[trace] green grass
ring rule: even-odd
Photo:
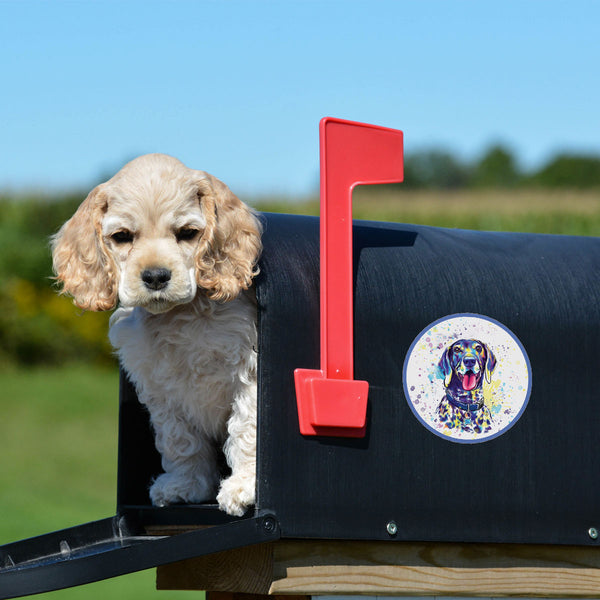
[[[401,186],[358,186],[353,195],[353,218],[490,231],[510,231],[575,235],[600,235],[600,190],[585,191],[504,190],[418,191],[403,190]],[[318,199],[313,199],[297,202],[288,202],[271,199],[255,203],[258,209],[267,212],[285,212],[295,214],[319,215]]]
[[[0,398],[0,438],[2,445],[0,464],[0,544],[6,543],[115,515],[116,505],[118,406],[118,375],[116,370],[106,370],[83,366],[72,366],[57,369],[9,370],[0,376],[2,391]],[[127,600],[201,597],[200,592],[159,592],[155,591],[154,570],[139,573],[39,596],[54,600],[103,600],[115,598]]]

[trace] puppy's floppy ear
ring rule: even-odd
[[[239,200],[222,182],[206,173],[199,172],[198,196],[206,221],[206,226],[198,246],[196,261],[196,276],[198,285],[204,289],[209,298],[221,301],[233,300],[243,289],[249,288],[253,277],[259,272],[256,265],[261,248],[261,228],[258,219],[251,209]]]
[[[97,186],[88,196],[73,215],[51,239],[53,258],[53,267],[57,280],[62,283],[61,293],[71,295],[76,305],[86,310],[99,311],[112,309],[117,304],[118,286],[115,265],[104,243],[101,227],[101,221],[107,207],[107,197],[101,186]]]
[[[492,352],[486,344],[482,344],[485,349],[486,354],[485,375],[485,379],[487,383],[491,383],[491,372],[495,369],[496,363],[496,358]]]
[[[438,364],[438,366],[444,378],[444,382],[445,388],[449,386],[452,376],[452,367],[450,358],[452,346],[451,344],[443,353],[441,358]]]

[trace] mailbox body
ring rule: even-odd
[[[305,437],[299,434],[292,373],[295,368],[319,368],[319,333],[318,220],[274,215],[267,217],[260,279],[257,284],[259,315],[259,450],[258,503],[276,514],[285,537],[576,544],[594,544],[587,531],[600,523],[599,371],[597,367],[600,350],[600,240],[595,238],[464,231],[407,225],[360,222],[354,223],[354,326],[355,378],[369,382],[367,429],[364,439]],[[520,417],[506,432],[481,443],[458,443],[434,434],[417,419],[404,392],[403,367],[412,343],[429,325],[446,316],[473,312],[499,322],[516,336],[529,358],[531,393]],[[386,527],[393,520],[398,530],[392,539]]]

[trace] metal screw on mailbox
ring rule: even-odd
[[[398,528],[397,524],[393,521],[389,521],[386,527],[388,534],[392,536],[397,534]]]
[[[271,517],[266,517],[263,522],[263,527],[266,532],[270,533],[274,531],[275,530],[276,524],[275,520]]]
[[[590,527],[588,531],[590,538],[595,540],[598,538],[599,534],[598,530],[594,527]]]

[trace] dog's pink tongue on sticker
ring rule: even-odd
[[[464,375],[462,383],[463,387],[464,390],[469,391],[475,388],[476,384],[476,377],[473,373],[468,373]]]

